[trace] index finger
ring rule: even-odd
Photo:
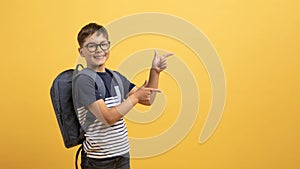
[[[161,57],[168,58],[170,56],[174,55],[174,53],[168,53],[166,54],[161,56]]]
[[[162,91],[158,89],[156,89],[152,91],[155,92],[162,93]]]
[[[150,89],[151,92],[155,92],[162,93],[162,91],[161,90],[152,88],[153,89]]]

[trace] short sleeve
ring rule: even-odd
[[[96,98],[96,91],[95,84],[94,80],[90,77],[86,75],[80,75],[73,81],[74,85],[73,86],[73,96],[74,94],[73,101],[77,103],[75,104],[77,108],[80,107],[84,106],[85,107],[89,105],[99,99],[101,98]]]

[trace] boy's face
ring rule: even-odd
[[[97,32],[86,38],[82,48],[79,48],[80,55],[85,58],[88,67],[94,70],[99,71],[104,71],[106,61],[108,60],[109,56],[109,50],[105,50],[101,49],[107,47],[104,45],[110,45],[106,43],[109,43],[107,38],[104,37],[102,33],[100,34]],[[102,47],[98,46],[97,45],[95,49],[95,44],[101,44]],[[93,47],[88,47],[91,46]],[[93,46],[94,44],[94,48]]]

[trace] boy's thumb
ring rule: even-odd
[[[145,88],[148,84],[148,81],[146,79],[143,85]]]

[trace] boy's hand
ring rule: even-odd
[[[167,64],[166,60],[168,57],[173,55],[173,53],[168,53],[159,57],[158,58],[158,54],[156,50],[154,52],[154,57],[152,63],[152,68],[156,70],[156,72],[158,72],[159,73],[167,68]]]
[[[147,87],[148,83],[148,81],[144,81],[146,82],[133,94],[139,102],[140,101],[150,101],[150,96],[152,93],[153,92],[161,92],[160,90],[152,88]]]

